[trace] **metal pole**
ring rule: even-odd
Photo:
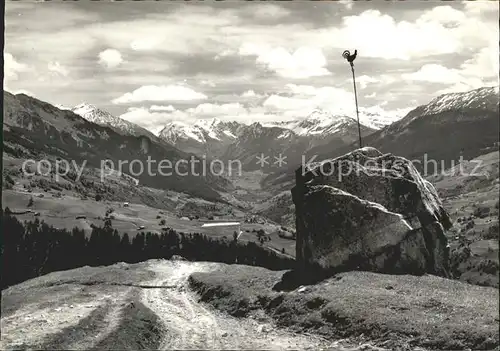
[[[357,94],[355,78],[355,74],[354,67],[353,63],[351,61],[351,67],[353,79],[354,91],[356,108],[357,120],[358,126],[359,144],[359,148],[362,148],[361,127],[360,129],[359,111],[358,108]]]

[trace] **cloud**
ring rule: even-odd
[[[254,17],[261,18],[280,19],[289,15],[290,15],[290,11],[281,6],[275,4],[269,3],[265,3],[260,6],[256,6],[252,8],[252,13]]]
[[[239,96],[240,98],[249,99],[258,99],[264,97],[264,95],[257,93],[252,89],[245,91]]]
[[[208,80],[203,80],[199,82],[201,83],[199,84],[211,87],[215,87],[216,86],[215,82]]]
[[[249,91],[245,91],[244,94],[243,92],[241,96],[244,97],[255,97],[256,95],[254,91],[255,90],[247,90]]]
[[[308,115],[313,108],[321,108],[326,110],[335,114],[344,114],[348,111],[352,111],[352,106],[354,99],[354,94],[343,89],[328,86],[318,87],[303,85],[287,84],[285,87],[292,96],[283,96],[274,94],[270,96],[263,102],[263,106],[269,111],[277,113],[284,112],[291,116],[300,117]]]
[[[175,111],[175,108],[171,105],[165,106],[153,105],[148,109],[151,111],[164,111],[171,112]]]
[[[483,48],[476,52],[472,58],[464,62],[461,66],[464,75],[467,75],[481,77],[484,79],[493,78],[498,79],[499,69],[499,48],[497,40],[492,40],[489,46]]]
[[[136,51],[147,51],[155,49],[163,40],[159,37],[154,38],[150,37],[143,37],[145,38],[141,38],[133,40],[130,44],[130,48]]]
[[[286,78],[292,78],[301,79],[319,76],[329,75],[331,74],[325,67],[327,62],[325,57],[320,49],[302,47],[291,53],[280,47],[259,55],[255,61],[259,64],[263,64],[268,69],[275,72],[280,76]]]
[[[120,65],[123,61],[121,53],[117,50],[113,49],[106,49],[98,54],[99,61],[98,61],[101,66],[108,68],[114,68]]]
[[[353,0],[339,0],[339,3],[343,4],[348,10],[351,10],[353,6],[354,3]]]
[[[56,62],[49,62],[47,66],[47,67],[49,71],[62,76],[66,78],[69,74],[69,70],[65,67],[61,65],[58,61],[54,61]]]
[[[304,117],[310,114],[311,110],[315,108],[319,108],[335,115],[343,115],[352,117],[355,115],[354,94],[343,89],[329,86],[317,87],[306,85],[287,84],[285,88],[293,95],[289,96],[272,95],[262,104],[266,109],[279,115],[294,119]],[[360,106],[359,111],[363,114],[363,118],[367,118],[371,114],[382,116],[383,118],[395,120],[405,115],[412,107],[407,107],[403,109],[386,110],[377,104],[370,106]]]
[[[359,83],[360,86],[362,90],[367,88],[369,84],[380,83],[380,80],[377,78],[370,76],[364,75],[360,75],[362,76],[356,77],[356,82]]]
[[[439,83],[448,84],[452,84],[457,82],[463,79],[458,69],[449,69],[439,64],[426,64],[417,71],[412,73],[406,74],[402,74],[402,78],[406,80]]]
[[[292,53],[282,47],[271,47],[252,44],[245,44],[239,48],[239,54],[243,56],[256,56],[256,63],[268,70],[274,72],[278,75],[284,78],[290,78],[301,79],[319,76],[323,76],[331,74],[326,68],[327,61],[321,49],[310,47],[300,47]]]
[[[129,93],[127,93],[111,101],[114,104],[122,104],[139,102],[150,101],[181,101],[202,100],[207,99],[207,95],[195,91],[191,88],[179,85],[169,85],[165,86],[147,85],[148,86],[143,86]]]
[[[247,114],[248,110],[244,106],[239,103],[216,104],[210,103],[204,103],[199,105],[194,108],[190,108],[185,111],[197,118],[210,117],[233,116],[237,116],[241,114]]]
[[[415,20],[411,22],[404,20],[399,21],[389,14],[385,14],[378,10],[368,10],[356,15],[343,17],[343,22],[341,26],[321,29],[317,32],[316,42],[340,50],[347,48],[358,48],[359,58],[364,57],[407,60],[414,58],[432,55],[451,54],[463,51],[467,49],[480,47],[487,42],[486,36],[477,35],[479,33],[498,32],[498,25],[493,22],[479,21],[474,16],[470,16],[446,4],[445,6],[437,6],[425,11]]]
[[[479,15],[487,13],[499,14],[499,6],[497,1],[463,1],[464,6],[464,10],[470,14],[475,15]],[[498,20],[498,14],[496,17],[497,17]]]
[[[143,107],[129,107],[125,113],[119,116],[119,117],[128,121],[139,125],[155,133],[159,132],[161,128],[169,122],[173,120],[184,120],[185,114],[180,111],[176,110],[170,112],[160,111],[162,112],[151,111],[147,108]]]
[[[297,98],[278,95],[273,94],[266,99],[263,103],[263,107],[267,109],[272,112],[296,111],[313,108],[315,104],[306,99]]]
[[[6,3],[5,76],[12,90],[25,88],[48,100],[71,106],[84,99],[118,114],[125,111],[118,104],[152,101],[167,110],[146,108],[148,112],[169,113],[169,104],[176,108],[194,108],[202,102],[218,105],[238,102],[248,109],[247,118],[280,118],[285,114],[297,116],[316,104],[335,110],[339,106],[345,106],[346,111],[352,112],[352,83],[349,70],[341,56],[343,50],[359,49],[356,67],[360,106],[366,106],[365,97],[377,92],[374,102],[388,100],[392,109],[406,106],[413,97],[423,104],[433,98],[437,90],[444,88],[466,89],[498,80],[498,2],[401,3],[396,6],[387,4],[368,11],[362,3],[343,1],[344,5],[335,4],[263,3],[249,5],[231,4],[222,8],[205,3],[198,6],[170,5],[160,2],[152,2],[143,7],[132,3],[119,8],[104,5],[103,11],[75,2],[62,7],[55,4],[28,4]],[[48,69],[48,62],[70,70],[67,77]],[[430,84],[432,68],[447,82]],[[190,91],[181,94],[165,87],[178,86],[185,78],[187,83],[179,85]],[[109,50],[116,50],[115,61],[98,56]],[[284,87],[286,83],[297,83],[296,92]],[[408,74],[414,84],[406,84],[401,74]],[[346,91],[334,91],[330,84]],[[299,110],[284,108],[295,104]],[[109,69],[101,69],[98,63]]]
[[[448,68],[440,64],[428,64],[424,65],[416,72],[406,74],[402,74],[402,78],[407,80],[446,84],[451,88],[441,90],[437,93],[443,93],[443,91],[450,92],[450,89],[457,89],[457,91],[464,91],[473,89],[492,84],[498,84],[499,66],[499,61],[498,46],[493,40],[490,45],[481,49],[474,54],[472,58],[465,61],[457,68]]]
[[[419,23],[426,23],[430,24],[435,23],[446,24],[456,22],[454,23],[459,23],[467,19],[467,17],[465,13],[459,10],[455,9],[448,5],[434,7],[427,11],[420,16],[418,20]]]
[[[5,80],[8,81],[19,80],[19,73],[27,72],[31,70],[29,66],[16,60],[12,54],[4,52],[4,70]]]
[[[24,89],[19,89],[21,90],[16,90],[12,92],[14,95],[21,94],[27,95],[32,97],[36,97],[34,98],[38,97],[32,92]]]

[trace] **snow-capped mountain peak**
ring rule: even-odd
[[[196,143],[221,142],[225,143],[236,139],[237,130],[240,124],[236,122],[226,122],[216,118],[209,119],[200,119],[190,123],[175,121],[170,122],[160,131],[158,136],[166,141],[175,145],[176,143],[189,141],[190,138],[192,140]]]
[[[456,111],[468,109],[473,109],[495,111],[499,111],[499,86],[494,87],[485,87],[465,92],[451,93],[443,94],[435,98],[425,105],[422,105],[412,110],[402,119],[402,123],[398,125],[398,128],[402,128],[418,118],[437,114],[448,111]]]
[[[334,115],[329,112],[316,108],[303,119],[298,119],[265,124],[266,127],[277,127],[287,129],[299,136],[311,136],[324,134],[325,135],[329,135],[339,130],[342,125],[348,125],[356,122],[351,118],[344,115]]]
[[[205,143],[206,139],[200,129],[186,123],[178,121],[172,121],[167,124],[159,133],[159,137],[172,144],[176,143],[180,140],[185,140],[192,139],[200,143]]]
[[[495,87],[485,87],[465,92],[443,94],[437,97],[424,107],[423,114],[434,114],[452,109],[471,108],[483,108],[487,109],[492,108],[498,108],[498,102],[499,86]]]
[[[82,103],[70,109],[75,113],[81,116],[91,122],[99,124],[107,124],[115,122],[118,118],[104,111],[99,109],[93,105],[86,103]]]
[[[221,123],[223,122],[220,119],[216,118],[211,118],[209,119],[200,119],[195,122],[194,125],[202,128],[206,128],[215,127]]]
[[[93,105],[86,103],[82,103],[70,109],[72,112],[79,115],[90,122],[100,125],[110,127],[119,132],[123,134],[128,134],[136,136],[144,135],[149,137],[153,136],[150,132],[143,128],[131,122],[125,120],[119,117],[114,116],[108,112],[100,109]]]

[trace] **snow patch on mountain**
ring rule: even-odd
[[[123,134],[127,134],[135,136],[153,136],[150,132],[143,128],[131,122],[125,120],[119,117],[114,116],[107,112],[100,109],[93,105],[85,103],[81,103],[70,110],[79,115],[90,122],[100,125],[104,126],[108,126],[119,132]]]
[[[57,105],[53,105],[57,108],[61,110],[73,110],[71,109],[73,108],[69,107],[59,104],[55,104]]]
[[[498,105],[499,86],[495,87],[489,87],[481,88],[465,92],[444,94],[437,97],[424,107],[422,112],[426,115],[439,113],[447,110],[469,108],[483,108],[488,109],[494,104]]]
[[[169,143],[174,144],[183,139],[185,140],[192,139],[200,143],[205,143],[206,139],[201,131],[193,126],[179,121],[172,121],[167,124],[160,132],[158,136]]]
[[[402,123],[397,128],[403,128],[415,120],[426,116],[433,115],[448,111],[458,111],[468,109],[499,111],[499,86],[495,87],[485,87],[465,92],[451,93],[444,94],[437,97],[432,100],[426,105],[422,105],[412,110],[402,119]]]
[[[289,121],[269,122],[264,124],[265,127],[277,127],[289,130],[299,136],[308,136],[331,135],[340,131],[345,127],[352,125],[357,123],[355,119],[345,115],[334,115],[326,111],[319,109],[314,109],[305,119],[297,119]],[[360,123],[373,129],[379,129],[380,127],[371,126],[367,123]]]
[[[212,118],[210,119],[201,119],[189,124],[185,122],[175,121],[170,122],[159,132],[158,136],[168,142],[174,144],[181,139],[183,140],[192,139],[200,143],[206,143],[209,141],[225,141],[232,140],[237,138],[236,133],[237,128],[241,126],[238,122],[226,122],[216,118]]]

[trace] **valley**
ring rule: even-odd
[[[457,155],[463,157],[453,165],[425,178],[435,187],[453,224],[445,233],[450,252],[451,281],[431,276],[395,278],[391,275],[369,276],[378,273],[350,272],[313,285],[305,283],[282,292],[273,287],[289,273],[264,268],[215,263],[157,260],[134,264],[122,263],[100,268],[85,267],[70,271],[56,272],[2,290],[2,307],[8,314],[2,318],[3,347],[89,347],[216,348],[222,349],[271,347],[281,349],[389,350],[395,348],[488,347],[497,343],[491,332],[497,322],[484,303],[490,307],[498,293],[498,225],[499,157],[498,146],[488,138],[466,153],[445,155],[450,162]],[[275,142],[284,131],[282,126],[262,126],[236,127],[250,133],[250,137],[238,136],[236,143],[212,141],[212,145],[197,145],[223,158],[243,159],[243,172],[226,172],[221,176],[199,177],[194,184],[179,177],[164,182],[142,176],[135,178],[124,172],[107,172],[104,178],[97,162],[86,164],[79,174],[71,172],[61,175],[36,163],[43,159],[54,163],[62,157],[84,158],[88,145],[100,145],[95,136],[86,140],[87,147],[77,148],[63,135],[73,122],[86,123],[70,111],[60,112],[28,98],[7,95],[10,100],[19,99],[20,106],[31,106],[17,118],[23,107],[13,104],[4,125],[7,131],[3,159],[2,207],[22,222],[41,221],[57,229],[81,228],[88,239],[96,228],[110,226],[121,236],[126,234],[132,239],[139,234],[161,235],[170,229],[179,234],[198,233],[223,244],[235,239],[235,231],[242,230],[236,240],[243,245],[250,242],[285,259],[296,259],[296,208],[290,191],[297,184],[291,167],[298,168],[301,159],[290,157],[290,164],[281,170],[255,167],[255,156],[263,151],[298,155],[331,148],[329,152],[319,153],[315,161],[333,158],[353,147],[355,132],[346,139],[336,133],[319,141],[287,129],[291,139]],[[168,149],[176,157],[188,157],[178,139],[166,140],[123,125],[93,118],[88,127],[113,138],[113,145],[150,145],[142,150],[142,156]],[[384,143],[402,131],[398,125],[415,116],[411,114],[381,131],[367,131],[367,143],[378,135]],[[20,128],[30,126],[53,140],[50,148],[38,146],[20,135]],[[357,300],[365,302],[369,295],[386,302],[377,305],[377,317],[373,319],[354,307]],[[465,317],[483,326],[475,340],[451,336],[465,333]],[[56,125],[32,106],[39,106],[67,120],[68,126]],[[457,311],[456,322],[448,323],[434,317],[438,308]],[[56,293],[65,304],[44,301],[44,295]],[[207,227],[203,224],[235,221],[239,226]],[[459,291],[456,301],[442,300],[446,291]],[[474,295],[465,311],[458,301],[465,295]],[[22,169],[26,159],[35,159],[28,176]],[[328,299],[330,294],[346,296],[335,305]],[[412,120],[410,130],[417,135],[424,132]],[[381,150],[399,155],[399,148],[391,150],[391,141]],[[113,146],[105,146],[106,155],[119,155]],[[433,325],[442,327],[440,336],[432,336]],[[32,331],[24,335],[16,332],[21,326]],[[434,295],[422,298],[427,289],[433,289]],[[26,289],[36,292],[31,303]],[[411,314],[414,323],[402,326]],[[204,128],[226,125],[213,122]],[[192,153],[202,149],[186,148]],[[128,337],[122,333],[134,329]],[[413,291],[417,284],[423,291]],[[390,316],[397,309],[399,317]],[[359,283],[365,288],[354,290]]]
[[[23,161],[29,155],[40,159],[41,154],[16,138],[7,136],[6,143],[8,147],[3,157],[4,177],[3,208],[7,207],[23,221],[37,218],[57,228],[82,228],[89,236],[94,226],[100,227],[109,219],[115,229],[132,237],[142,230],[160,234],[164,228],[171,228],[179,232],[205,234],[215,238],[232,238],[235,227],[206,228],[202,225],[212,221],[241,222],[241,240],[259,243],[261,237],[256,233],[262,230],[265,235],[264,246],[295,257],[295,210],[290,191],[295,183],[289,170],[273,171],[244,167],[241,173],[235,170],[218,179],[201,178],[201,182],[216,182],[217,194],[200,197],[190,190],[183,192],[174,187],[163,189],[153,186],[156,182],[137,185],[125,175],[106,176],[103,183],[100,169],[87,166],[78,180],[70,173],[56,180],[54,170],[49,177],[38,174],[26,177],[21,170]],[[457,257],[465,250],[471,258],[460,258],[456,263],[457,274],[465,281],[498,287],[498,279],[495,272],[498,266],[498,186],[498,153],[493,145],[473,152],[479,157],[443,170],[440,174],[426,177],[436,188],[454,223],[447,236],[453,251]],[[318,137],[328,140],[328,128],[334,131],[342,127],[342,123],[333,124],[334,118],[317,110],[312,112],[307,121],[250,126],[252,133],[245,126],[214,120],[197,124],[198,135],[206,142],[219,143],[222,135],[230,139],[235,135],[241,135],[236,144],[226,143],[227,150],[221,154],[232,153],[235,157],[251,160],[253,155],[270,148],[257,140],[272,141],[274,137],[267,134],[288,132],[288,138],[309,137],[310,153],[318,148],[312,140]],[[479,99],[486,99],[488,111],[496,109],[491,97],[492,89],[482,89],[463,95],[452,94],[450,98],[437,98],[426,107],[420,107],[401,120],[378,132],[374,132],[366,139],[368,143],[376,135],[390,141],[407,124],[410,131],[421,133],[427,124],[416,125],[417,113],[445,114],[441,122],[445,126],[449,117],[439,101],[457,101],[463,112],[464,104],[473,108],[484,106]],[[171,142],[177,147],[176,140],[186,140],[180,136],[170,139],[160,140],[166,133],[160,133],[160,139],[140,132],[141,128],[130,130],[130,124],[116,124],[116,118],[90,105],[82,104],[72,110],[92,122],[120,132],[125,140],[134,135],[138,138],[151,137],[151,143]],[[7,94],[8,119],[3,124],[11,129],[28,120],[26,116],[20,121],[15,115],[22,105],[38,106],[42,103],[25,96],[15,97]],[[346,143],[334,144],[326,142],[333,149],[327,154],[317,157],[315,161],[334,156],[346,149]],[[344,139],[336,131],[329,137],[336,142]],[[70,110],[60,111],[53,107],[42,107],[46,110],[72,114]],[[277,144],[276,152],[286,153],[286,146]],[[300,145],[295,138],[286,142],[295,147]],[[60,153],[46,155],[55,162]],[[191,135],[195,131],[188,131],[184,125],[184,135]],[[346,142],[355,141],[355,133],[351,131],[351,137]],[[177,132],[172,124],[169,136]],[[460,152],[462,159],[466,153]]]

